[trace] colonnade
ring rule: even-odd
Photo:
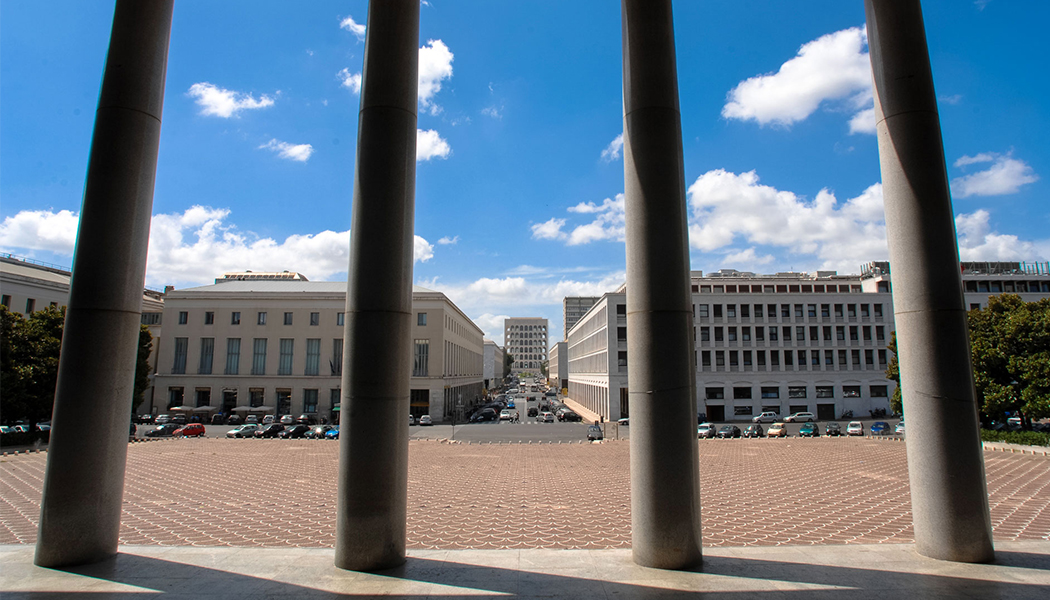
[[[47,567],[88,564],[117,553],[131,399],[173,0],[118,0],[93,138],[64,335],[35,563]],[[954,226],[924,28],[919,0],[865,0],[874,79],[878,138],[894,284],[894,303],[909,442],[907,447],[917,548],[926,556],[973,563],[994,558]],[[407,480],[409,384],[419,13],[419,0],[383,0],[369,5],[356,162],[345,334],[335,565],[345,569],[376,570],[406,561]],[[622,0],[628,336],[630,375],[633,556],[640,565],[671,569],[696,567],[702,562],[698,447],[695,440],[695,396],[685,184],[671,0]]]

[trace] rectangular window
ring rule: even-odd
[[[253,341],[253,352],[252,375],[266,375],[267,338],[255,338]]]
[[[763,318],[763,305],[761,304],[755,304],[754,307],[754,314],[756,318]]]
[[[201,338],[201,344],[198,374],[212,375],[214,350],[214,338],[207,337],[209,338]]]
[[[876,337],[877,342],[883,342],[885,339],[885,330],[884,326],[875,326]]]
[[[862,326],[863,341],[870,342],[872,339],[872,334],[870,326]]]
[[[241,338],[227,338],[227,343],[226,364],[224,373],[227,375],[237,375],[239,372],[239,363]]]
[[[707,318],[709,315],[709,304],[697,304],[698,312],[698,316],[701,318]],[[621,304],[617,306],[622,306]]]
[[[284,325],[289,326],[293,324],[293,313],[291,312],[284,312],[283,318],[284,322]]]
[[[803,319],[803,304],[795,304],[794,309],[795,319]]]
[[[793,399],[807,398],[807,388],[804,386],[789,386],[788,394],[788,398]]]
[[[320,312],[311,312],[309,318],[309,322],[310,326],[319,326],[320,318]]]
[[[738,351],[733,350],[729,352],[729,363],[730,367],[739,367],[739,362]]]
[[[169,395],[168,406],[169,408],[184,405],[184,387],[169,387]]]
[[[858,326],[850,326],[849,330],[850,340],[853,341],[858,341],[859,338],[858,333]]]
[[[823,398],[834,398],[834,390],[833,386],[816,386],[816,398],[820,399]]]
[[[725,355],[724,351],[715,351],[715,363],[716,367],[725,367]]]
[[[744,318],[750,318],[750,305],[746,304],[742,304],[740,307],[741,317]]]
[[[617,342],[627,342],[627,327],[617,327]]]
[[[737,327],[728,327],[728,341],[733,342],[737,341]]]
[[[797,350],[797,364],[800,368],[804,368],[807,364],[806,355],[807,354],[806,350]]]
[[[761,399],[780,399],[779,387],[761,387]]]
[[[728,318],[736,318],[736,304],[731,304],[726,306],[726,313]]]
[[[795,332],[796,338],[795,338],[797,342],[805,342],[805,326],[796,326]]]
[[[751,327],[742,327],[741,330],[741,340],[744,342],[751,342]]]
[[[834,365],[834,352],[831,350],[824,350],[825,361],[825,365],[831,369]]]
[[[852,366],[859,368],[861,365],[860,350],[851,350],[851,362]]]
[[[6,307],[10,308],[11,304],[11,296],[6,294],[4,294],[0,300],[0,304],[1,304]]]
[[[766,351],[760,350],[756,352],[757,365],[760,367],[764,367],[766,364]]]
[[[823,341],[827,342],[832,340],[832,326],[824,326],[822,329],[822,337]]]
[[[340,406],[341,402],[341,388],[331,388],[330,391],[330,408],[332,412],[337,412]]]
[[[846,350],[838,350],[838,364],[840,369],[844,369],[848,367],[847,359],[847,355]]]
[[[753,407],[750,405],[739,405],[734,407],[734,416],[749,416],[753,414]]]
[[[866,365],[870,368],[874,366],[874,352],[871,350],[865,350],[865,359]]]
[[[239,325],[241,318],[241,313],[236,311],[231,312],[231,325]]]
[[[626,305],[622,304],[617,304],[616,307],[616,314],[619,316],[626,316]]]
[[[824,319],[830,319],[830,304],[821,304],[821,317]]]
[[[815,342],[819,341],[819,330],[818,326],[809,326],[809,338],[811,342]]]
[[[838,320],[839,319],[843,318],[843,305],[841,304],[834,304],[834,310],[835,316]]]
[[[210,311],[206,311],[208,312],[205,312],[204,324],[207,325],[212,325],[214,322],[214,312]]]
[[[860,386],[843,386],[843,398],[860,398]]]
[[[253,408],[263,406],[264,400],[264,390],[259,388],[249,388],[249,406]]]
[[[742,362],[744,367],[751,367],[753,363],[752,362],[752,351],[742,351]]]
[[[710,342],[710,327],[703,326],[705,327],[700,327],[700,342]]]
[[[770,365],[775,368],[779,368],[780,362],[780,352],[777,350],[772,350],[770,353]]]
[[[279,358],[278,375],[292,375],[292,368],[294,348],[294,339],[286,339],[279,339]]]
[[[884,367],[887,363],[887,351],[882,349],[878,350],[878,355],[880,367]]]
[[[776,326],[771,326],[768,330],[769,336],[769,340],[772,342],[778,342],[778,330]]]
[[[793,352],[789,350],[784,350],[784,366],[793,366]]]
[[[807,313],[809,318],[816,318],[817,314],[817,304],[809,304],[807,307]]]
[[[873,398],[883,398],[888,397],[888,386],[884,385],[871,385],[870,388],[870,396]]]
[[[417,326],[427,326],[427,313],[423,312],[419,312],[421,313],[417,313]]]
[[[340,312],[338,313],[337,314],[337,326],[344,326],[345,322],[345,313],[341,312]]]
[[[320,349],[320,339],[306,339],[306,361],[304,375],[319,375]]]
[[[343,338],[338,338],[333,340],[333,349],[332,358],[330,361],[330,369],[333,376],[341,375],[343,358]]]
[[[188,338],[184,337],[175,337],[174,360],[172,370],[172,374],[185,374],[188,346]]]
[[[775,319],[777,314],[777,304],[767,304],[767,314],[770,319]]]
[[[705,398],[708,400],[720,400],[724,399],[724,388],[720,387],[707,387],[705,390]]]
[[[714,327],[714,338],[715,342],[721,342],[724,340],[723,331],[723,327]]]
[[[429,339],[415,339],[414,344],[413,377],[429,377]]]
[[[873,309],[874,315],[876,319],[883,319],[883,308],[881,304],[874,304]]]
[[[706,350],[701,352],[701,359],[702,363],[701,363],[703,367],[711,367],[711,352]]]
[[[815,367],[820,365],[820,350],[811,350],[810,353],[811,361],[811,365]]]
[[[627,368],[627,351],[618,351],[617,360],[618,367],[621,369]]]
[[[784,341],[792,341],[792,334],[791,336],[792,328],[789,326],[782,327],[782,332]]]
[[[856,304],[847,304],[847,316],[852,319],[855,319],[857,316],[856,308]]]
[[[196,396],[196,407],[204,407],[210,405],[211,397],[211,388],[198,388],[195,390]]]
[[[318,395],[318,389],[303,389],[303,413],[317,413]]]
[[[845,341],[846,338],[845,333],[845,326],[836,326],[836,339],[840,341]]]
[[[265,312],[258,312],[257,315],[257,325],[266,325],[266,317],[267,313]]]
[[[761,342],[765,342],[765,327],[755,327],[755,337],[756,341]]]
[[[188,323],[188,311],[180,311],[178,314],[178,325],[184,325]],[[32,312],[27,305],[27,312]]]
[[[719,304],[715,304],[717,305],[713,305],[713,314],[714,318],[721,318],[723,313],[723,306]]]

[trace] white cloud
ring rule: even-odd
[[[955,167],[960,168],[975,164],[991,162],[991,166],[984,170],[956,178],[951,181],[952,194],[959,199],[971,196],[991,196],[1017,193],[1023,185],[1036,182],[1039,178],[1028,164],[1021,160],[1013,158],[1010,154],[982,153],[975,156],[962,156],[954,163]]]
[[[340,28],[349,31],[359,39],[357,40],[364,40],[366,29],[365,25],[355,22],[352,16],[348,16],[340,21]]]
[[[503,106],[497,107],[494,105],[483,108],[481,112],[485,115],[497,120],[502,120],[502,114]]]
[[[434,130],[421,130],[417,129],[416,156],[416,161],[427,161],[435,157],[445,159],[450,155],[451,149],[446,140],[440,137],[438,133]]]
[[[558,240],[567,239],[567,235],[561,229],[565,223],[565,219],[552,218],[544,223],[535,224],[531,226],[533,239],[549,239]]]
[[[602,151],[600,157],[603,162],[611,162],[620,158],[623,145],[623,134],[621,133],[604,149]]]
[[[808,117],[827,101],[847,101],[853,110],[864,108],[871,96],[872,77],[869,56],[864,50],[867,41],[865,28],[855,27],[825,35],[802,46],[795,57],[782,64],[778,72],[752,77],[740,83],[728,93],[722,116],[728,119],[754,120],[761,125],[773,124],[786,127]],[[865,116],[855,115],[856,125],[851,120],[851,131],[874,132],[863,128],[867,122]]]
[[[956,95],[947,96],[943,95],[938,97],[938,101],[945,104],[954,105],[958,104],[962,99],[962,94],[954,94]]]
[[[454,55],[442,41],[438,40],[428,40],[427,44],[420,48],[418,62],[418,98],[420,105],[434,115],[441,112],[442,108],[433,102],[434,95],[441,90],[441,82],[452,77],[453,72],[452,65]]]
[[[341,83],[341,86],[350,89],[352,93],[356,94],[360,93],[362,78],[361,73],[351,73],[348,68],[343,68],[337,75]]]
[[[252,95],[224,89],[207,82],[194,83],[188,90],[187,95],[196,98],[196,102],[201,108],[200,114],[206,116],[216,116],[228,119],[243,110],[250,110],[264,108],[274,105],[274,101],[270,96],[262,95],[258,101]]]
[[[876,131],[876,124],[874,108],[868,108],[857,113],[849,120],[849,129],[850,134],[861,133],[874,134]]]
[[[504,333],[504,321],[511,317],[506,314],[499,314],[485,313],[472,318],[475,324],[482,329],[485,338],[493,341],[500,346],[504,346],[504,341],[503,337]]]
[[[68,210],[62,210],[56,213],[49,210],[22,211],[12,216],[6,217],[0,225],[0,246],[6,253],[15,249],[24,249],[45,251],[68,256],[73,256],[79,220],[78,214]]]
[[[270,141],[257,147],[260,149],[268,149],[278,153],[280,158],[301,162],[307,162],[313,152],[312,144],[292,144],[272,139]]]
[[[727,268],[734,268],[738,270],[748,269],[760,265],[766,265],[772,263],[776,258],[769,254],[759,256],[753,246],[746,249],[729,253],[725,255],[723,261],[727,266]]]
[[[281,241],[242,231],[228,220],[231,210],[195,205],[181,213],[153,215],[151,223],[146,280],[147,285],[206,285],[226,271],[299,271],[313,280],[321,280],[348,271],[350,231],[323,231],[312,234],[291,235]],[[69,211],[22,211],[0,223],[0,248],[30,255],[35,250],[72,256],[79,216]],[[422,237],[414,236],[414,261],[425,262],[433,257],[433,247]]]
[[[964,261],[1019,261],[1046,260],[1048,251],[1050,251],[1050,238],[1035,242],[1024,241],[1013,235],[1006,235],[991,231],[989,223],[990,215],[986,210],[978,210],[973,213],[958,215],[955,220],[959,246],[960,259]]]
[[[453,245],[457,244],[460,239],[458,235],[451,238],[447,236],[440,238],[437,243],[441,245]]]

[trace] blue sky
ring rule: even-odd
[[[421,6],[415,281],[444,292],[499,343],[505,316],[543,316],[550,319],[552,340],[562,339],[561,297],[602,294],[624,281],[621,54],[619,2],[575,0],[512,2],[429,0]],[[364,0],[293,2],[178,0],[170,48],[147,280],[150,287],[205,285],[227,270],[295,270],[314,280],[345,280],[366,4]],[[726,267],[757,272],[832,270],[854,274],[862,263],[887,257],[862,0],[789,2],[700,0],[674,3],[692,267],[707,272]],[[926,0],[924,10],[963,260],[1049,260],[1050,214],[1046,201],[1050,158],[1050,107],[1044,39],[1050,4],[1039,0]],[[0,251],[70,266],[95,110],[112,17],[112,2],[0,2]]]

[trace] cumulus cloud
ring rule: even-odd
[[[567,219],[554,218],[542,223],[531,226],[533,238],[565,241],[567,245],[580,245],[600,240],[623,241],[625,234],[625,203],[623,194],[618,194],[614,199],[606,197],[600,205],[590,202],[582,202],[566,210],[571,213],[595,215],[591,222],[578,225],[569,232],[562,231]]]
[[[602,151],[600,157],[603,162],[611,162],[620,158],[623,145],[623,134],[621,133],[604,149]]]
[[[973,196],[991,196],[1012,194],[1020,191],[1021,186],[1037,181],[1039,178],[1028,164],[1021,160],[1013,158],[1011,154],[981,153],[974,156],[962,156],[953,165],[957,168],[963,168],[975,164],[992,163],[987,169],[956,178],[951,181],[952,194],[958,198]]]
[[[275,100],[264,94],[257,100],[250,94],[233,91],[218,87],[208,82],[200,82],[192,85],[186,94],[196,99],[196,103],[201,107],[200,114],[206,116],[217,116],[223,118],[229,118],[244,110],[251,110],[265,108],[273,105]]]
[[[355,22],[351,15],[350,17],[349,15],[340,21],[340,28],[348,31],[357,37],[358,40],[364,40],[366,29],[365,25]]]
[[[460,239],[458,235],[457,236],[451,237],[445,236],[439,239],[437,243],[441,245],[453,245],[457,244]]]
[[[146,277],[147,286],[208,284],[224,271],[299,271],[314,280],[322,280],[348,270],[350,232],[325,230],[317,233],[292,235],[282,240],[258,236],[241,230],[229,221],[231,210],[195,205],[181,213],[159,214],[152,216]],[[22,211],[0,223],[0,247],[7,251],[30,254],[34,251],[45,251],[72,256],[75,242],[79,215],[68,211]],[[425,262],[433,258],[433,246],[420,236],[414,236],[414,261]]]
[[[452,64],[455,56],[439,38],[438,40],[430,40],[419,50],[418,79],[418,96],[419,104],[433,115],[439,114],[442,108],[433,102],[433,98],[441,89],[443,80],[450,79],[453,73]]]
[[[506,314],[493,314],[487,312],[472,318],[475,324],[482,329],[485,338],[493,341],[500,346],[504,346],[504,321],[511,317]]]
[[[421,130],[417,129],[416,152],[416,161],[428,161],[433,158],[438,158],[445,159],[451,154],[451,149],[447,141],[439,136],[438,132],[434,130]]]
[[[336,75],[340,81],[341,86],[350,89],[352,93],[359,94],[361,88],[362,76],[360,72],[352,74],[348,68],[344,68]]]
[[[301,162],[307,162],[313,152],[313,147],[309,144],[292,144],[274,139],[257,147],[260,149],[268,149],[277,153],[280,158]]]
[[[1006,235],[992,231],[990,224],[990,214],[984,210],[978,210],[972,213],[958,215],[955,220],[959,246],[960,259],[964,261],[1020,261],[1045,260],[1050,249],[1050,240],[1045,239],[1037,242],[1024,241],[1013,235]]]
[[[766,265],[772,263],[776,258],[770,254],[758,255],[754,247],[750,247],[746,249],[727,253],[723,259],[725,263],[739,270],[743,269],[747,269],[761,265]]]
[[[68,256],[73,255],[79,220],[78,214],[68,210],[54,212],[48,210],[22,211],[12,216],[6,217],[0,225],[0,246],[6,253],[16,249],[24,249],[45,251]]]
[[[764,126],[768,124],[787,127],[807,118],[826,102],[845,101],[848,108],[861,111],[850,120],[850,132],[873,133],[874,127],[867,129],[868,116],[863,113],[871,99],[872,77],[869,56],[865,49],[867,41],[864,27],[854,27],[825,35],[803,45],[795,57],[782,64],[777,72],[752,77],[743,81],[728,93],[721,115],[728,119],[753,120]]]
[[[874,108],[868,108],[857,113],[849,120],[849,130],[850,134],[860,133],[873,134],[876,132],[876,124]]]

